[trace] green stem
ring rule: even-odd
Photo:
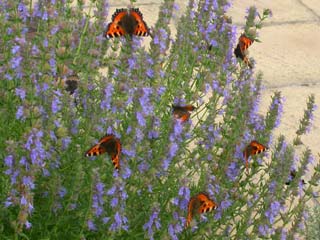
[[[76,60],[77,60],[80,54],[81,49],[84,37],[88,27],[92,6],[92,2],[89,7],[89,11],[88,12],[86,21],[85,25],[81,34],[81,36],[78,47],[76,53],[76,55],[73,61],[74,66],[76,64]]]

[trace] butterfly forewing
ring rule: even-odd
[[[131,9],[131,13],[130,11],[131,16],[133,16],[136,22],[137,23],[135,27],[134,34],[138,36],[148,36],[149,34],[149,27],[148,29],[147,25],[143,19],[143,15],[142,14],[139,10],[138,8],[134,8],[136,9]]]
[[[239,39],[240,50],[243,56],[247,54],[245,52],[253,42],[254,41],[249,38],[245,36],[247,35],[243,34],[242,34]]]
[[[120,164],[119,157],[121,150],[121,146],[120,141],[116,140],[115,142],[115,146],[116,152],[110,153],[112,162],[113,162],[114,166],[114,168],[119,170],[120,168]]]
[[[85,156],[88,157],[93,156],[97,156],[102,154],[106,152],[106,150],[102,147],[99,145],[95,145],[97,146],[94,146],[86,152]]]
[[[260,143],[254,140],[255,141],[251,141],[250,145],[251,151],[251,155],[255,155],[263,152],[267,150],[269,148]]]
[[[194,215],[197,212],[196,199],[197,198],[194,197],[190,198],[188,205],[188,213],[186,222],[186,226],[187,228],[190,224]],[[200,207],[200,206],[201,205],[197,206]]]
[[[216,208],[217,206],[209,197],[206,193],[201,193],[197,195],[198,200],[201,202],[201,205],[199,209],[199,213],[204,213],[209,212]]]
[[[125,34],[125,30],[124,29],[121,25],[122,25],[121,22],[122,18],[128,14],[127,11],[127,9],[117,9],[115,13],[113,14],[112,18],[112,22],[108,24],[107,30],[105,34],[105,37],[110,38],[119,37],[124,35]]]

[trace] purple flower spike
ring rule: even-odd
[[[272,202],[269,209],[265,212],[265,216],[269,219],[270,224],[273,224],[277,215],[279,214],[281,205],[280,204],[278,201],[274,201],[276,202]]]
[[[93,221],[91,219],[87,221],[87,225],[89,230],[92,231],[96,231],[97,229]]]
[[[154,239],[154,229],[155,227],[158,231],[161,227],[161,224],[159,218],[159,210],[155,208],[150,216],[149,221],[143,225],[143,229],[146,230],[147,230],[149,238],[150,239]]]
[[[16,119],[19,120],[24,120],[24,107],[23,106],[19,106],[16,113]]]
[[[232,162],[229,166],[227,171],[227,175],[231,181],[235,181],[239,173],[239,169],[236,163],[237,162]]]
[[[16,88],[16,91],[15,92],[18,97],[22,100],[25,100],[26,95],[26,91],[24,89],[20,88]]]
[[[30,229],[32,226],[32,224],[28,221],[26,221],[25,224],[26,229]]]
[[[136,115],[137,121],[138,119],[138,123],[141,127],[145,127],[146,126],[146,122],[144,117],[142,113],[141,112],[137,112]]]

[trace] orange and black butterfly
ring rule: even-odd
[[[234,53],[236,57],[241,59],[242,60],[251,68],[252,68],[252,65],[249,60],[247,56],[248,55],[247,50],[249,47],[254,41],[248,37],[243,33],[239,38],[239,40],[237,46],[234,51]]]
[[[188,204],[188,213],[186,223],[186,227],[189,227],[194,215],[196,214],[200,214],[212,211],[212,210],[217,208],[218,206],[215,202],[210,199],[207,193],[201,192],[195,196],[191,197]]]
[[[258,142],[254,140],[253,141],[252,140],[248,146],[247,146],[243,152],[243,156],[244,156],[246,163],[246,168],[248,172],[248,161],[249,157],[263,152],[269,149],[265,146]]]
[[[85,154],[86,157],[92,156],[96,156],[104,153],[108,153],[111,157],[115,169],[119,170],[120,166],[119,158],[120,156],[121,148],[121,144],[119,139],[115,138],[115,136],[111,134],[107,135],[100,139],[98,143],[89,149]]]
[[[127,34],[132,37],[132,35],[141,36],[149,36],[149,29],[143,19],[142,13],[140,12],[138,8],[133,8],[127,9],[121,8],[123,9],[117,9],[115,13],[113,14],[111,23],[109,23],[106,31],[104,35],[107,38],[111,38],[123,36]]]
[[[183,122],[187,121],[190,117],[191,113],[195,108],[193,105],[177,106],[179,105],[172,105],[173,113],[174,118],[180,120]]]

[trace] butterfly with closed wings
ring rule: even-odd
[[[243,33],[239,38],[239,40],[237,46],[234,51],[234,53],[236,57],[241,59],[242,60],[251,68],[252,68],[252,65],[248,57],[248,53],[247,50],[249,47],[249,46],[255,41],[246,36],[247,35]]]

